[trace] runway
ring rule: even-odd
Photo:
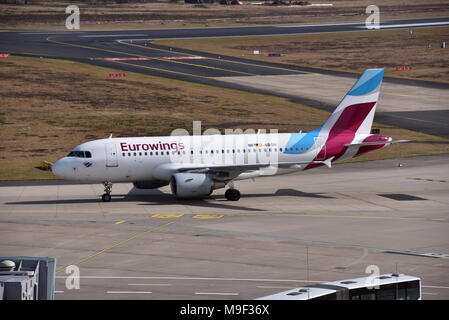
[[[398,272],[421,277],[423,284],[423,299],[449,299],[449,246],[448,227],[449,155],[443,155],[336,165],[331,169],[321,168],[297,174],[238,182],[237,186],[243,195],[239,202],[226,201],[221,190],[217,190],[210,199],[191,201],[176,201],[165,187],[160,190],[136,190],[129,184],[114,184],[113,201],[107,204],[100,201],[102,185],[33,182],[0,183],[0,256],[17,255],[47,256],[57,258],[57,299],[253,299],[310,283],[340,280],[364,276],[368,265],[377,265],[382,273]],[[80,289],[67,289],[65,269],[67,265],[77,265],[80,269],[81,282]]]
[[[234,89],[286,97],[307,105],[329,111],[333,110],[338,101],[356,79],[354,74],[256,61],[245,59],[215,55],[154,45],[151,41],[157,39],[224,37],[264,35],[303,34],[310,33],[319,34],[325,32],[349,32],[366,30],[366,26],[362,23],[347,23],[221,28],[111,31],[41,31],[37,32],[23,31],[0,32],[0,46],[2,53],[63,59],[67,59],[120,70],[145,74]],[[379,105],[384,107],[376,116],[375,121],[383,124],[394,125],[420,132],[449,138],[449,128],[447,123],[440,120],[449,117],[449,108],[446,103],[449,96],[449,85],[422,81],[386,78],[383,86],[391,86],[393,92],[389,95],[382,95]],[[449,19],[445,18],[387,21],[382,22],[381,29],[412,28],[449,25]]]

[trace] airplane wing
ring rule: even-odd
[[[371,142],[367,142],[351,144],[345,144],[346,147],[359,147],[366,146],[379,145],[386,144],[399,143],[408,142],[412,140],[390,140],[392,141],[387,141]]]
[[[271,166],[282,168],[296,168],[294,167],[307,164],[323,164],[330,168],[331,168],[333,157],[323,161],[308,161],[273,163],[242,164],[230,165],[221,165],[219,164],[191,166],[184,167],[180,167],[176,170],[179,172],[203,173],[220,172],[242,172],[254,170],[258,170],[263,168],[267,168]]]

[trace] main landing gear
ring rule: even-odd
[[[240,199],[241,195],[239,190],[233,188],[229,188],[231,189],[226,190],[225,195],[226,199],[232,201],[238,201]]]
[[[111,200],[111,195],[112,183],[110,182],[104,182],[103,184],[105,188],[104,191],[105,192],[102,196],[102,200],[105,202],[110,202]]]

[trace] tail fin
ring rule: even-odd
[[[384,73],[384,69],[366,69],[358,80],[342,100],[338,106],[323,125],[321,129],[321,133],[346,134],[369,134],[371,130],[372,125],[381,85]]]

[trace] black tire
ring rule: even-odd
[[[111,195],[106,193],[102,195],[102,198],[103,202],[110,202],[111,200]]]
[[[239,191],[240,190],[234,189],[229,189],[225,192],[225,196],[227,200],[232,201],[238,201],[240,199],[241,195]]]

